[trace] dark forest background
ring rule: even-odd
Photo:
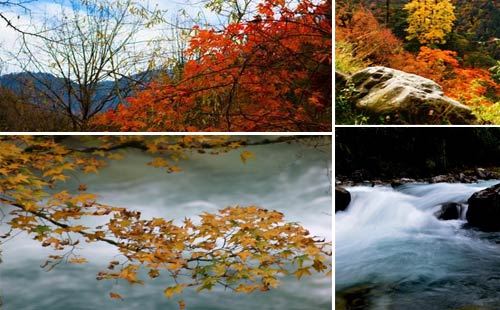
[[[500,169],[500,128],[430,128],[336,128],[336,170],[337,176],[344,176],[348,178],[359,175],[368,180],[378,178],[385,179],[395,177],[424,178],[446,173],[463,172],[480,167],[496,171]]]

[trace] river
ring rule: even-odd
[[[394,189],[387,187],[355,187],[347,188],[352,194],[352,200],[347,210],[336,214],[336,294],[340,297],[350,294],[363,307],[355,309],[397,309],[414,310],[469,309],[500,309],[500,234],[480,232],[466,227],[465,211],[461,220],[439,221],[434,214],[444,202],[466,203],[467,199],[475,192],[496,184],[500,181],[484,181],[474,184],[419,184],[407,185]]]
[[[161,170],[145,165],[152,158],[138,151],[128,151],[124,160],[112,162],[97,175],[77,175],[78,181],[74,180],[64,184],[64,188],[77,188],[80,182],[88,185],[88,192],[97,193],[102,202],[141,211],[144,217],[163,217],[180,221],[185,217],[193,217],[204,212],[213,212],[230,205],[256,205],[283,212],[287,220],[299,222],[314,234],[332,241],[331,147],[312,148],[301,144],[274,144],[248,147],[255,155],[255,159],[243,164],[239,157],[239,151],[218,155],[191,153],[188,159],[179,163],[183,171],[176,174],[168,174]],[[63,264],[48,272],[43,271],[39,266],[50,252],[24,233],[3,245],[3,261],[0,265],[0,293],[4,309],[62,310],[73,309],[178,309],[177,299],[169,300],[162,295],[163,289],[169,284],[167,279],[161,277],[136,286],[108,281],[95,281],[96,273],[106,268],[107,264],[117,253],[115,249],[107,245],[85,246],[78,252],[90,260],[88,264],[81,265]],[[331,279],[324,275],[315,275],[298,281],[295,277],[281,278],[282,285],[273,291],[248,294],[238,294],[218,288],[210,292],[197,293],[189,289],[182,295],[189,310],[232,309],[264,309],[275,310],[331,309]],[[124,300],[110,300],[108,295],[111,290],[124,296]]]

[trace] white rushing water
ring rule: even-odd
[[[331,165],[330,148],[314,149],[296,143],[250,147],[256,158],[243,165],[239,158],[239,151],[215,156],[192,153],[188,160],[179,163],[184,172],[169,175],[162,170],[145,165],[152,157],[131,150],[123,161],[114,162],[97,175],[78,176],[79,181],[68,182],[64,187],[77,189],[79,182],[87,183],[89,192],[97,193],[102,202],[141,211],[144,218],[163,217],[179,221],[187,217],[194,217],[204,212],[213,212],[230,205],[255,205],[284,212],[287,221],[297,221],[314,234],[332,241],[331,186],[330,173]],[[169,284],[167,278],[149,279],[143,287],[108,281],[95,281],[96,273],[106,268],[108,262],[117,254],[114,248],[104,245],[84,247],[79,252],[91,261],[87,265],[62,265],[49,272],[43,272],[39,266],[51,252],[24,234],[3,245],[3,261],[0,265],[0,296],[3,300],[5,310],[30,309],[177,309],[177,299],[167,300],[161,292]],[[325,276],[316,275],[299,281],[294,277],[283,278],[280,288],[264,293],[238,294],[218,288],[213,292],[197,293],[188,289],[184,297],[188,309],[208,310],[213,309],[296,309],[329,309],[331,305],[331,280]],[[117,292],[126,297],[124,301],[109,300],[108,294],[111,290]]]
[[[347,211],[336,213],[336,291],[340,295],[348,291],[355,291],[357,287],[370,288],[363,293],[368,309],[458,309],[469,305],[494,306],[490,309],[499,309],[500,303],[500,254],[499,235],[494,233],[482,233],[465,227],[465,212],[461,220],[439,221],[435,215],[441,204],[449,202],[465,203],[473,193],[498,183],[500,181],[489,181],[476,184],[433,184],[405,185],[396,190],[389,187],[356,187],[346,188],[352,193],[352,199]]]

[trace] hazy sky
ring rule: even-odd
[[[0,5],[0,11],[18,27],[24,30],[29,30],[32,25],[40,25],[45,17],[56,16],[61,10],[61,6],[68,6],[70,1],[68,0],[49,1],[45,0],[34,0],[30,3],[24,5],[30,10],[26,11],[15,6],[8,7]],[[213,14],[205,9],[199,0],[151,0],[147,1],[141,1],[145,4],[149,4],[150,8],[156,6],[160,9],[167,11],[167,20],[179,14],[179,10],[184,10],[191,16],[196,16],[199,12],[203,12],[208,20],[215,22],[216,18]],[[0,66],[0,74],[3,74],[15,71],[19,71],[12,63],[9,53],[16,52],[19,41],[19,33],[12,29],[6,26],[6,22],[0,21],[0,62],[4,63],[3,69]],[[154,37],[158,30],[159,29],[145,30],[141,35],[142,38]],[[25,0],[11,0],[14,1],[27,1]]]

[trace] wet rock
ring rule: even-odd
[[[441,206],[441,210],[437,212],[437,214],[436,215],[438,219],[443,220],[455,220],[460,219],[461,214],[464,207],[460,204],[452,202],[448,203],[446,203]]]
[[[487,177],[486,170],[483,168],[477,168],[476,171],[478,177],[482,179],[487,179],[488,175]]]
[[[477,178],[485,180],[496,179],[500,178],[500,174],[496,171],[489,170],[482,168],[477,168],[476,170],[476,174]]]
[[[477,182],[478,178],[474,175],[470,175],[463,173],[459,173],[458,178],[459,182],[464,183],[473,183]]]
[[[343,188],[341,187],[335,187],[335,212],[342,211],[346,210],[351,201],[351,196],[349,192]]]
[[[455,178],[451,175],[439,175],[431,178],[431,183],[450,183],[455,181]]]
[[[372,285],[364,284],[360,284],[343,290],[336,293],[335,300],[335,309],[342,310],[356,310],[371,309],[373,306],[372,297],[374,288]]]
[[[363,181],[371,179],[370,174],[367,170],[364,169],[354,170],[351,176],[351,180],[358,183],[362,183]]]
[[[415,183],[418,182],[414,179],[410,178],[398,178],[400,179],[395,179],[391,181],[391,186],[394,188],[398,187],[405,184],[411,183]]]
[[[468,200],[469,207],[466,216],[468,223],[473,226],[485,231],[500,231],[500,184],[499,184],[473,194]]]
[[[474,122],[475,118],[468,107],[452,99],[445,96],[441,87],[433,81],[420,76],[389,68],[378,66],[364,69],[351,76],[348,82],[354,86],[358,94],[355,100],[356,108],[379,119],[384,118],[386,123],[439,124],[448,122],[454,124],[469,124]]]

